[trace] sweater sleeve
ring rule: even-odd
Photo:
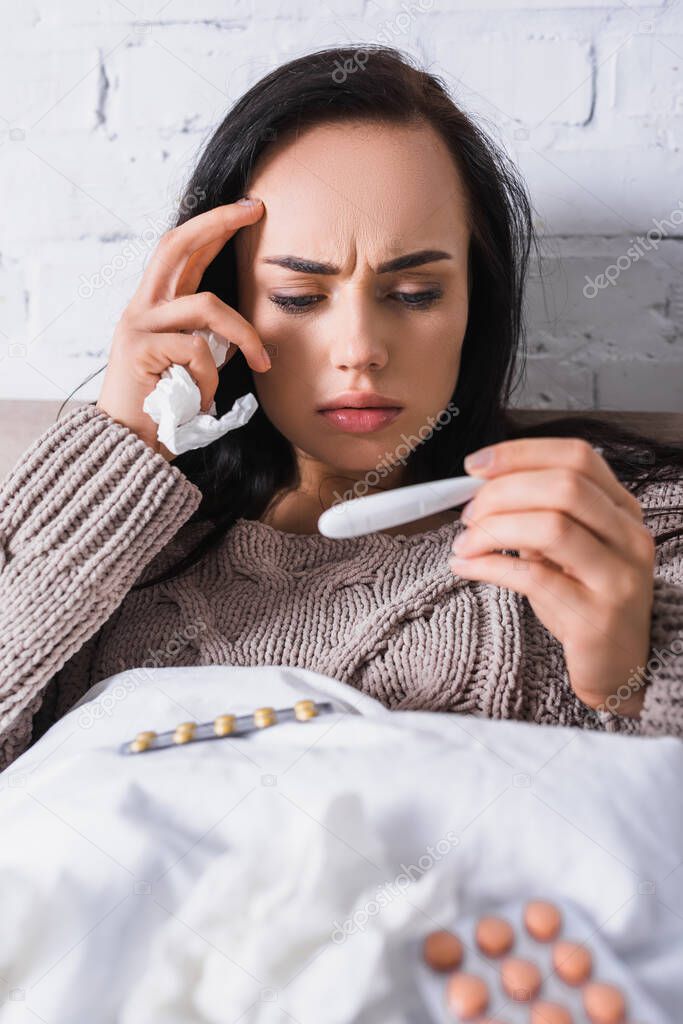
[[[661,508],[678,505],[680,511],[664,516],[648,517],[648,508],[654,512],[658,506],[654,503],[644,508],[645,520],[655,536],[678,528],[678,535],[658,545],[656,555],[649,658],[642,677],[645,685],[643,706],[639,717],[640,731],[643,735],[673,735],[683,738],[683,482],[670,484],[661,490]]]
[[[185,475],[124,426],[92,404],[73,408],[35,440],[0,486],[0,769],[5,768],[30,742],[32,715],[39,709],[46,686],[63,664],[91,638],[118,606],[150,561],[169,541],[200,504],[202,493]]]
[[[620,715],[617,710],[600,710],[587,716],[599,721],[599,726],[611,731],[626,732],[648,736],[670,735],[683,739],[683,480],[651,484],[639,498],[644,511],[644,520],[654,537],[676,531],[676,535],[656,546],[654,573],[649,655],[645,665],[634,671],[628,682],[629,693],[643,686],[643,704],[638,717]]]
[[[525,599],[523,660],[521,673],[523,688],[521,693],[514,692],[515,716],[540,723],[578,726],[582,728],[638,735],[672,735],[683,739],[683,481],[651,483],[640,498],[645,522],[655,536],[677,531],[674,537],[657,545],[655,557],[649,657],[642,671],[633,673],[629,681],[631,694],[640,685],[644,686],[643,705],[639,716],[622,715],[606,701],[606,707],[593,710],[579,700],[572,690],[562,646],[539,622]]]

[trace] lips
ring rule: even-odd
[[[395,407],[339,407],[341,408],[321,410],[320,414],[333,428],[350,433],[367,433],[379,430],[387,426],[401,414],[402,409]]]
[[[381,408],[402,409],[401,402],[396,398],[371,391],[356,390],[343,392],[322,403],[318,411],[336,410],[353,408],[358,409],[367,408],[374,409]]]

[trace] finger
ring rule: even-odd
[[[466,514],[467,522],[502,512],[543,510],[563,512],[592,531],[595,536],[628,559],[635,550],[645,555],[647,546],[639,535],[644,531],[649,532],[640,519],[636,520],[629,509],[616,505],[603,489],[586,476],[571,469],[554,468],[508,473],[488,480],[475,496]]]
[[[218,239],[196,250],[189,258],[182,272],[176,282],[173,295],[178,296],[196,293],[206,269],[226,245],[228,240],[220,236]]]
[[[211,292],[203,292],[177,298],[168,302],[158,304],[150,308],[136,319],[136,329],[146,331],[176,332],[181,330],[209,329],[221,335],[241,349],[251,368],[261,373],[270,367],[270,360],[258,334],[252,324],[239,314],[235,309],[223,302]],[[232,350],[227,358],[233,356]]]
[[[219,206],[191,218],[184,223],[166,232],[157,243],[133,300],[142,306],[148,306],[165,299],[173,299],[176,295],[176,287],[191,261],[189,276],[199,282],[206,268],[225,243],[242,227],[256,222],[264,210],[263,202],[253,207],[233,203]],[[187,286],[188,277],[183,283]]]
[[[200,336],[191,336],[179,334],[155,334],[146,336],[141,343],[139,353],[140,363],[149,374],[160,376],[172,363],[184,366],[196,382],[201,394],[201,408],[205,413],[210,408],[218,385],[218,371],[209,347],[205,339]]]
[[[580,473],[590,479],[608,495],[616,505],[622,506],[629,510],[632,516],[642,522],[642,511],[639,500],[623,486],[603,457],[596,452],[587,441],[579,438],[567,438],[550,437],[546,438],[525,438],[503,441],[484,449],[491,452],[492,459],[485,467],[469,469],[469,464],[465,465],[466,472],[489,478],[505,473],[531,469],[554,468],[566,468]]]
[[[543,555],[530,549],[520,548],[518,551],[521,560],[528,561],[536,561],[542,563],[548,561],[548,565],[550,562],[543,557]]]
[[[464,559],[455,559],[452,555],[447,561],[454,575],[483,582],[514,591],[533,600],[535,605],[550,608],[554,601],[562,604],[563,608],[577,608],[585,592],[578,582],[565,575],[553,564],[538,560],[534,561],[523,560],[500,554],[489,554],[482,556]]]
[[[562,639],[568,628],[570,616],[575,616],[583,625],[583,629],[597,632],[623,652],[623,645],[615,636],[611,628],[605,629],[603,621],[595,611],[596,601],[591,604],[590,595],[584,587],[550,563],[528,562],[498,554],[494,554],[460,561],[449,558],[448,563],[455,576],[487,583],[514,591],[528,598],[537,614],[542,616],[545,627],[567,648],[567,641]],[[602,612],[605,603],[599,598],[597,606]]]
[[[631,566],[611,548],[607,547],[588,530],[570,517],[556,511],[526,512],[492,515],[472,523],[455,553],[459,556],[477,557],[501,550],[529,549],[558,566],[566,573],[596,592],[616,594],[619,589],[637,575],[639,566]]]

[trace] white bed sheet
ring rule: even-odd
[[[348,686],[318,673],[276,666],[133,669],[100,683],[0,777],[0,976],[4,980],[0,1022],[145,1022],[293,1020],[300,1023],[419,1020],[413,977],[400,941],[452,922],[454,912],[483,912],[511,899],[541,897],[574,900],[671,1024],[683,1021],[683,743],[673,738],[638,738],[441,713],[391,712]],[[332,698],[336,712],[305,723],[284,723],[246,739],[212,741],[131,757],[121,756],[117,746],[147,727],[161,732],[187,720],[206,721],[225,711],[248,712],[261,705],[288,706],[301,697]],[[381,888],[387,902],[378,912],[371,901]],[[414,881],[397,891],[407,868]]]

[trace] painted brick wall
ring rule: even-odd
[[[105,363],[112,331],[172,210],[201,146],[232,102],[263,73],[301,53],[336,43],[392,42],[445,80],[455,97],[503,143],[524,174],[532,196],[543,249],[542,265],[533,269],[528,289],[529,355],[525,380],[514,400],[520,406],[683,411],[683,2],[677,0],[444,0],[330,0],[313,8],[303,0],[168,0],[63,0],[58,4],[28,1],[6,6],[0,50],[0,179],[3,199],[0,238],[0,398],[63,398]],[[101,374],[80,390],[79,398],[94,399],[99,392]],[[111,279],[105,287],[92,286],[94,275],[105,271]]]

